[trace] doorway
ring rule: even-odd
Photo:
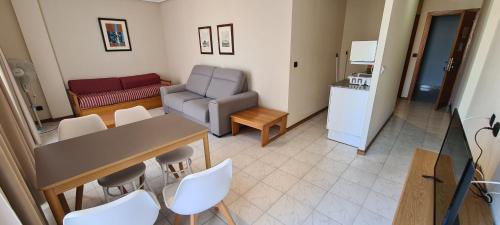
[[[472,9],[470,10],[458,10],[439,12],[430,12],[427,17],[423,35],[419,50],[420,53],[417,59],[409,94],[409,99],[415,101],[433,103],[435,110],[448,105],[457,79],[458,72],[462,63],[471,35],[478,10]]]

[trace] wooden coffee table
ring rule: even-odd
[[[276,125],[280,126],[280,130],[278,135],[271,139],[274,139],[285,133],[286,133],[287,129],[286,129],[288,113],[270,109],[260,107],[256,107],[243,111],[239,112],[235,114],[231,115],[231,119],[232,135],[238,134],[240,125],[245,125],[256,129],[261,130],[261,145],[263,146],[267,145],[270,141],[269,136],[269,130],[272,126]]]

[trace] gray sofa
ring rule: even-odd
[[[211,133],[218,136],[225,135],[231,131],[230,116],[232,114],[258,105],[258,94],[253,91],[248,91],[246,79],[242,71],[203,65],[195,65],[186,84],[161,87],[161,95],[164,111],[167,113],[179,113],[185,117],[204,125],[208,127]]]

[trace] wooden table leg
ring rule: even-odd
[[[237,135],[239,132],[240,125],[239,124],[235,122],[231,119],[231,123],[232,133],[233,136]]]
[[[83,197],[84,189],[84,185],[83,185],[76,187],[76,191],[75,206],[75,211],[80,210],[82,209]]]
[[[281,135],[285,133],[286,133],[287,129],[287,116],[285,116],[281,118],[280,125],[279,123],[280,129],[279,134]]]
[[[269,131],[270,127],[268,126],[264,126],[261,132],[261,146],[263,147],[269,143]]]
[[[44,190],[43,192],[46,199],[51,209],[53,215],[58,225],[63,225],[63,220],[65,213],[59,197],[58,196],[53,190],[49,189],[50,190]]]
[[[182,221],[182,216],[178,214],[175,215],[174,225],[181,225]]]
[[[190,225],[196,225],[197,223],[197,215],[196,214],[194,215],[190,215]]]
[[[210,154],[208,138],[208,133],[206,133],[203,137],[204,152],[206,168],[207,169],[211,168],[211,163]]]

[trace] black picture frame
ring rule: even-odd
[[[231,23],[227,24],[225,24],[217,25],[218,39],[218,44],[219,54],[222,55],[234,55],[234,37],[233,24]],[[221,28],[224,28],[229,26],[230,32],[231,41],[229,42],[230,46],[230,51],[222,51],[223,46],[220,45],[224,44],[226,43],[221,43],[221,33]],[[222,40],[222,41],[226,41],[224,40]],[[227,48],[229,47],[224,47]]]
[[[106,52],[125,51],[132,51],[132,49],[129,32],[127,23],[126,19],[107,18],[103,18],[99,17],[98,19],[98,23],[100,27],[101,34],[104,46]],[[115,22],[116,24],[123,25],[124,31],[122,31],[123,37],[123,42],[126,46],[112,46],[112,45],[110,41],[108,32],[105,26],[102,26],[106,23],[104,22],[108,22],[112,23]]]
[[[203,27],[198,27],[199,42],[200,50],[200,54],[213,54],[213,48],[212,31],[211,26],[205,26]],[[204,51],[202,44],[202,38],[201,34],[202,30],[206,30],[204,29],[208,29],[209,37],[210,51]]]

